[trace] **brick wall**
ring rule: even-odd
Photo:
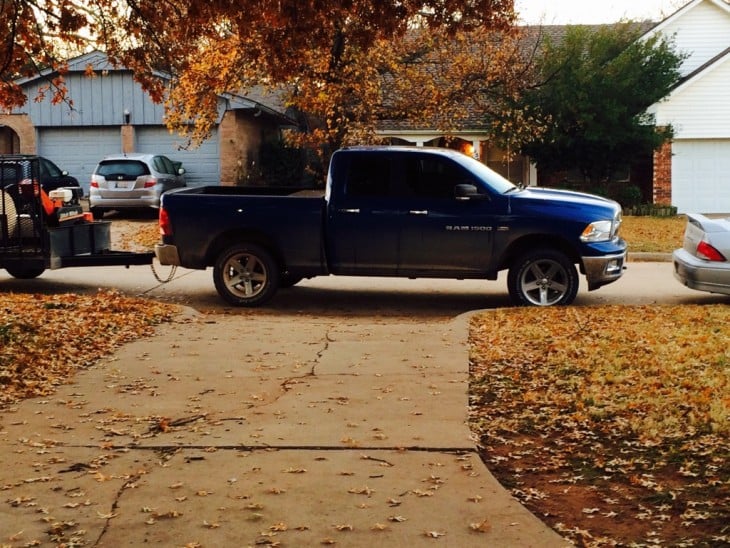
[[[653,163],[653,204],[659,204],[670,205],[672,201],[672,144],[670,140],[669,142],[664,143],[661,148],[654,152]]]
[[[126,153],[130,153],[136,151],[136,136],[135,127],[131,125],[121,125],[121,152]]]
[[[36,135],[35,130],[28,115],[23,114],[11,115],[0,114],[0,125],[5,126],[15,133],[19,150],[8,150],[8,152],[16,152],[22,154],[37,154]],[[10,136],[8,139],[12,139]]]

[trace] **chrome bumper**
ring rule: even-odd
[[[692,255],[684,249],[676,249],[673,254],[673,275],[683,285],[691,289],[713,293],[730,294],[730,264],[717,262],[705,261]]]
[[[154,253],[161,265],[171,265],[180,266],[180,260],[177,247],[173,245],[163,244],[156,244],[154,248]]]
[[[594,257],[583,257],[582,260],[589,291],[597,289],[602,286],[613,282],[617,280],[622,276],[626,259],[626,252],[613,255]]]

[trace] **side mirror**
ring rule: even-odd
[[[454,189],[455,198],[458,201],[483,200],[488,199],[488,196],[484,194],[480,194],[476,185],[472,184],[457,184]]]
[[[178,169],[178,174],[180,175],[184,175],[186,172],[186,170],[182,167]]]

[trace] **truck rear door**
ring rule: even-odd
[[[341,154],[334,173],[329,174],[337,181],[334,190],[335,196],[330,198],[326,235],[329,261],[334,274],[393,275],[397,272],[400,245],[399,240],[400,226],[403,215],[402,202],[393,198],[394,168],[392,156],[386,153],[355,154]]]

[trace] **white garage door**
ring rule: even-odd
[[[185,177],[188,186],[220,185],[220,165],[217,129],[211,137],[199,146],[186,148],[185,140],[177,135],[171,135],[166,128],[152,127],[138,127],[136,131],[137,150],[141,152],[163,154],[173,160],[181,162],[186,171]]]
[[[96,165],[105,155],[121,153],[121,133],[118,127],[112,128],[80,127],[78,128],[39,128],[39,135],[38,154],[48,158],[71,175],[77,178],[84,189],[85,195],[88,195],[90,177]]]
[[[672,147],[672,201],[680,213],[730,213],[730,140],[676,140]]]

